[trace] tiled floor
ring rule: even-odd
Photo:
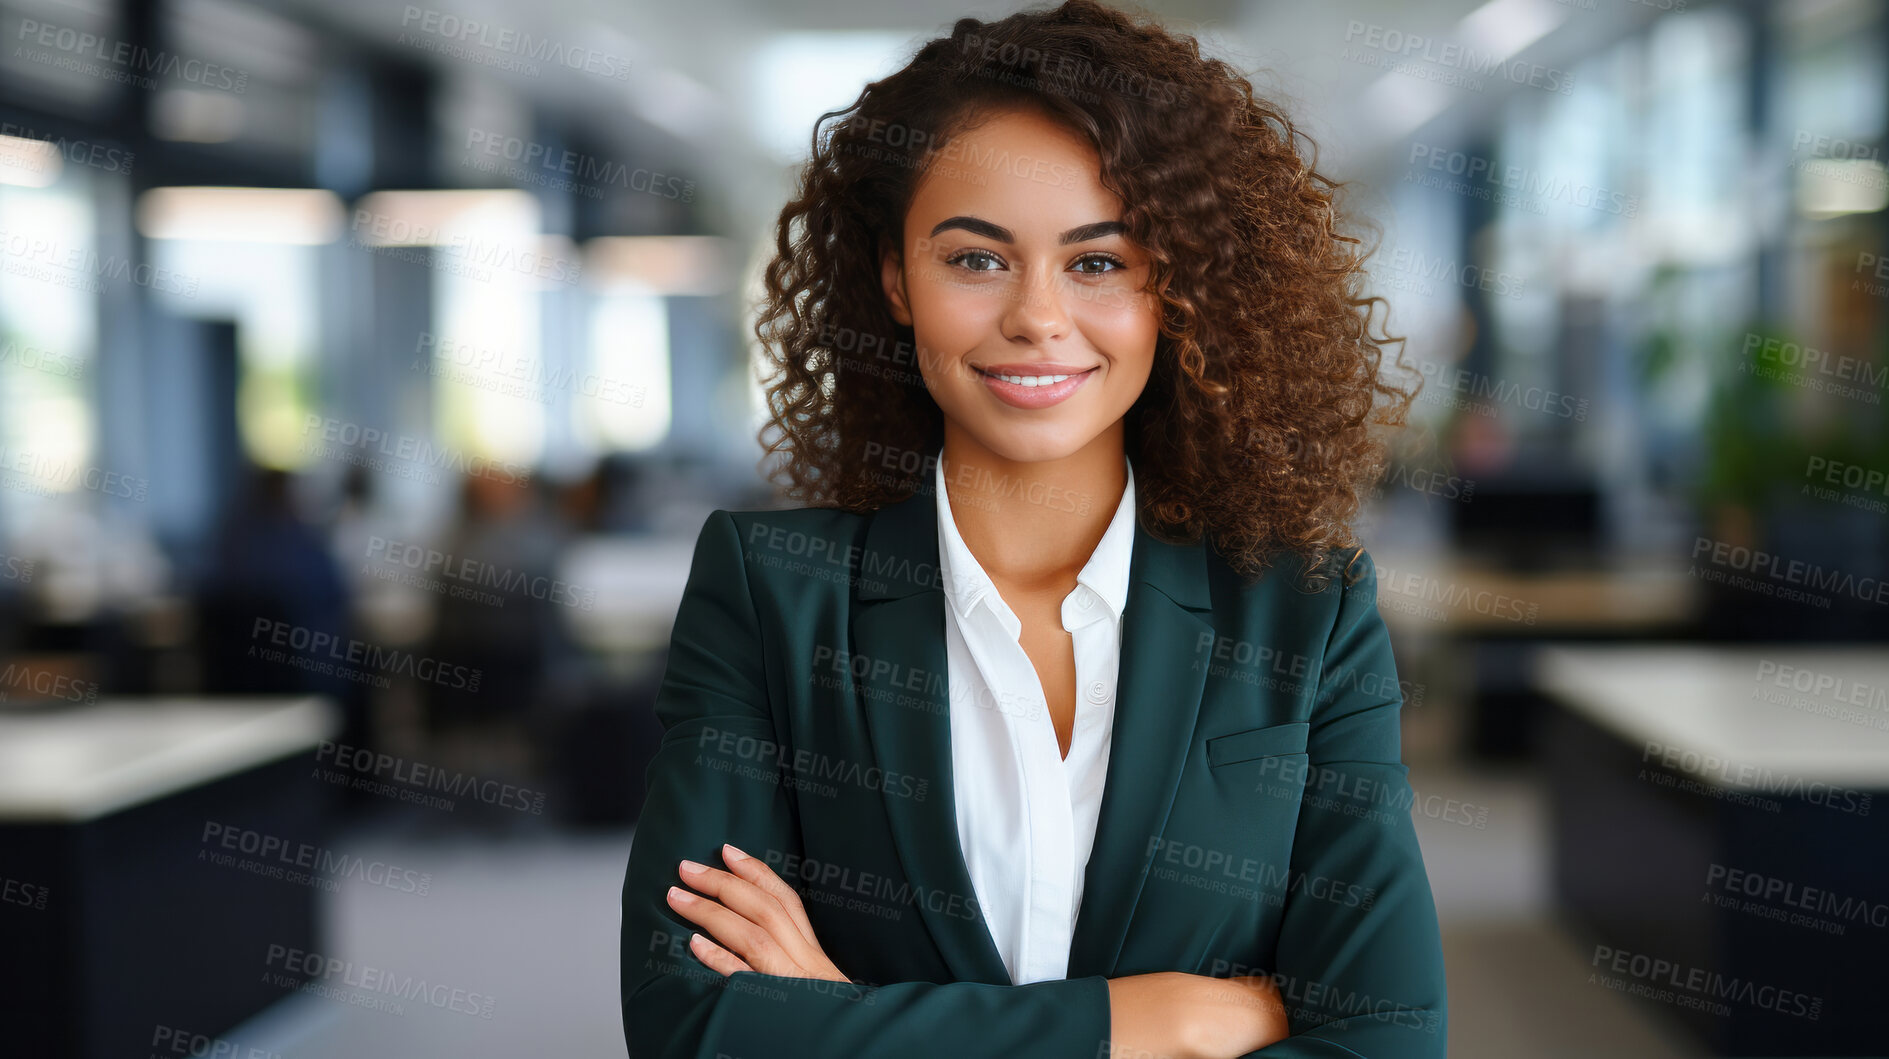
[[[425,897],[349,881],[331,899],[331,954],[403,979],[411,974],[443,987],[444,1007],[409,1000],[398,1013],[325,997],[298,994],[224,1037],[237,1049],[255,1048],[290,1059],[453,1056],[457,1059],[518,1059],[522,1057],[623,1057],[617,990],[618,900],[630,840],[625,833],[578,833],[506,819],[506,831],[468,832],[449,814],[422,811],[356,836],[348,851],[433,875]],[[1471,808],[1416,816],[1442,920],[1449,976],[1452,1059],[1694,1059],[1702,1054],[1652,1008],[1587,983],[1588,966],[1576,944],[1545,918],[1545,870],[1539,798],[1526,778],[1467,774],[1417,765],[1411,778],[1421,800],[1434,793]],[[456,1010],[450,989],[492,998],[490,1018]]]

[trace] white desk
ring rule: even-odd
[[[215,700],[198,698],[106,699],[90,705],[43,711],[0,713],[0,822],[81,822],[151,801],[318,745],[339,731],[340,719],[329,701],[316,697]]]
[[[1889,815],[1889,648],[1743,643],[1717,645],[1545,646],[1538,655],[1537,686],[1554,700],[1538,749],[1548,789],[1552,878],[1557,903],[1592,945],[1686,969],[1662,980],[1616,976],[1609,988],[1644,987],[1670,1001],[1650,1000],[1648,1008],[1687,1025],[1715,1056],[1881,1055],[1880,998],[1882,931],[1869,917],[1889,895]],[[1698,983],[1711,974],[1719,981],[1755,982],[1816,1000],[1818,1018],[1803,1017],[1803,1006],[1770,1007],[1743,994],[1715,994]]]
[[[1721,783],[1737,779],[1738,770],[1704,769],[1705,758],[1861,790],[1889,789],[1889,647],[1820,648],[1803,645],[1744,644],[1733,646],[1545,646],[1537,656],[1537,681],[1545,691],[1630,744],[1657,743],[1696,752],[1684,758],[1693,773]]]
[[[35,904],[0,904],[0,1010],[10,1038],[0,1052],[58,1059],[94,1059],[149,1052],[153,1026],[175,1026],[214,1036],[286,995],[280,987],[261,980],[261,956],[272,944],[318,950],[321,891],[283,873],[258,850],[262,838],[326,849],[325,808],[337,789],[310,774],[319,744],[340,728],[331,703],[316,696],[245,699],[167,698],[102,700],[96,704],[0,713],[0,878]],[[233,850],[208,838],[210,823],[240,829],[256,841]]]

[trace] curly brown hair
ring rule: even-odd
[[[1128,238],[1149,251],[1162,316],[1150,380],[1123,420],[1125,444],[1136,469],[1138,521],[1159,539],[1192,544],[1202,535],[1250,585],[1282,555],[1297,555],[1305,585],[1322,589],[1336,558],[1357,558],[1351,520],[1386,466],[1385,442],[1373,425],[1402,426],[1416,394],[1385,379],[1384,347],[1404,340],[1371,331],[1380,297],[1362,295],[1366,250],[1358,238],[1340,233],[1335,199],[1341,185],[1315,170],[1316,145],[1230,65],[1202,55],[1197,41],[1089,0],[1069,0],[1054,9],[1022,11],[991,23],[964,17],[894,74],[866,85],[852,104],[818,119],[796,193],[782,210],[755,329],[769,370],[762,375],[771,419],[759,431],[770,482],[785,477],[787,497],[863,513],[929,488],[929,464],[884,460],[885,453],[935,453],[943,442],[943,415],[915,369],[912,329],[894,322],[878,276],[882,252],[899,248],[905,214],[925,169],[952,154],[951,138],[997,110],[1034,105],[1089,140],[1099,154],[1101,183],[1121,199]]]

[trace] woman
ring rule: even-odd
[[[967,19],[861,95],[816,141],[797,197],[784,209],[757,333],[773,357],[771,452],[806,508],[712,513],[700,535],[655,709],[664,726],[623,889],[622,1002],[631,1057],[984,1056],[1444,1056],[1444,971],[1434,906],[1412,826],[1398,724],[1401,697],[1369,561],[1346,526],[1384,461],[1373,423],[1400,424],[1412,396],[1384,381],[1353,240],[1336,234],[1330,184],[1298,154],[1292,125],[1195,44],[1091,2],[986,23]]]

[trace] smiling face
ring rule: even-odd
[[[1121,420],[1149,380],[1158,332],[1158,302],[1147,286],[1150,257],[1120,232],[1121,200],[1101,185],[1098,155],[1084,138],[1032,109],[1003,110],[953,139],[922,176],[904,221],[903,255],[886,254],[881,275],[894,320],[913,328],[921,371],[931,395],[945,415],[947,444],[955,449],[967,442],[1006,461],[1057,461],[1099,442],[1121,448]]]

